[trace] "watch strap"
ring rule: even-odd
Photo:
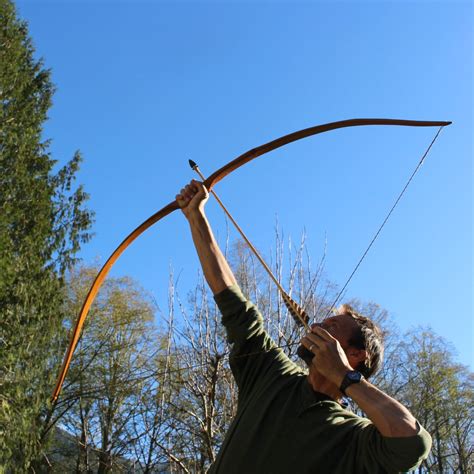
[[[351,385],[355,383],[360,383],[360,381],[364,378],[362,374],[360,372],[356,371],[348,371],[345,376],[340,385],[339,389],[345,397],[347,395],[345,391]]]

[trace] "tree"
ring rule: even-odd
[[[473,374],[465,367],[455,362],[455,352],[449,343],[430,329],[422,328],[414,328],[402,334],[386,310],[382,310],[375,304],[361,305],[360,301],[355,300],[350,302],[357,310],[378,323],[384,334],[385,355],[382,369],[370,380],[379,388],[404,404],[431,435],[433,443],[429,457],[420,465],[417,472],[422,473],[428,472],[433,473],[455,472],[466,473],[471,472],[474,454],[474,384]],[[365,414],[353,403],[349,401],[351,409],[362,416]]]
[[[10,0],[0,0],[0,264],[0,382],[1,386],[0,407],[0,466],[19,472],[25,471],[34,459],[40,456],[46,406],[56,374],[58,359],[63,347],[64,331],[61,325],[64,273],[74,260],[74,256],[81,246],[90,236],[87,232],[93,216],[84,206],[87,196],[81,186],[73,189],[74,181],[81,159],[79,152],[61,169],[54,171],[55,162],[48,153],[49,142],[41,137],[54,90],[48,70],[44,68],[42,61],[35,58],[26,23],[17,19],[14,6]]]
[[[160,376],[150,388],[140,425],[148,429],[134,436],[140,441],[137,456],[140,467],[146,472],[154,472],[148,469],[168,463],[172,472],[206,472],[214,460],[237,410],[237,389],[228,361],[229,350],[219,312],[211,298],[206,283],[201,279],[189,296],[186,304],[181,302],[174,285],[170,285],[169,338],[168,357],[157,363],[157,372]],[[293,358],[302,335],[302,328],[295,329],[295,324],[278,294],[267,282],[266,278],[244,244],[237,242],[233,249],[231,258],[237,279],[244,293],[256,302],[265,319],[267,328],[275,341]],[[277,277],[287,282],[285,286],[302,301],[308,311],[320,318],[334,293],[334,287],[323,280],[321,261],[314,274],[305,250],[305,239],[295,250],[290,246],[287,271],[283,269],[285,256],[281,242],[277,233],[277,249],[274,267]],[[175,305],[177,301],[180,310],[175,322]],[[153,451],[152,459],[147,455]]]
[[[417,328],[404,335],[397,346],[398,378],[397,398],[403,402],[432,436],[433,443],[430,455],[420,467],[420,472],[427,471],[431,473],[458,472],[464,473],[471,472],[473,457],[474,428],[473,424],[474,406],[474,393],[472,373],[465,367],[454,362],[454,351],[446,341],[429,329]]]
[[[94,467],[99,474],[114,472],[130,453],[133,438],[129,436],[133,424],[142,408],[140,402],[145,381],[150,377],[155,348],[160,346],[158,336],[153,326],[155,308],[147,294],[129,277],[107,279],[86,322],[59,405],[60,411],[65,407],[67,411],[61,418],[61,426],[76,438],[75,465],[77,472],[91,472]],[[98,270],[94,268],[80,267],[69,273],[68,284],[67,312],[72,322]]]

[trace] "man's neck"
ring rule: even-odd
[[[324,394],[330,397],[335,401],[340,402],[342,398],[342,394],[337,386],[324,377],[319,372],[310,370],[307,378],[310,385],[314,391]]]

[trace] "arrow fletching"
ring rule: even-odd
[[[304,327],[308,329],[309,317],[302,307],[295,302],[288,294],[282,292],[281,294],[284,302],[287,308],[294,320],[297,325]]]

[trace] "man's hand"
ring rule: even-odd
[[[414,436],[418,431],[418,426],[416,420],[406,408],[398,402],[363,379],[360,383],[350,385],[346,390],[347,395],[352,398],[374,424],[383,436],[392,437],[405,437]],[[302,345],[315,355],[312,361],[312,367],[337,387],[340,386],[347,371],[353,370],[349,362],[345,352],[338,340],[333,337],[330,333],[321,327],[314,325],[311,330],[301,341]]]
[[[313,326],[310,333],[303,337],[301,343],[311,352],[316,356],[312,360],[312,365],[320,374],[339,387],[345,375],[348,371],[353,370],[341,345],[338,340],[333,337],[328,331],[319,326]]]
[[[203,213],[205,205],[209,197],[209,193],[205,187],[200,181],[193,180],[187,185],[181,189],[180,193],[176,196],[176,200],[182,211],[188,220],[195,212]]]

